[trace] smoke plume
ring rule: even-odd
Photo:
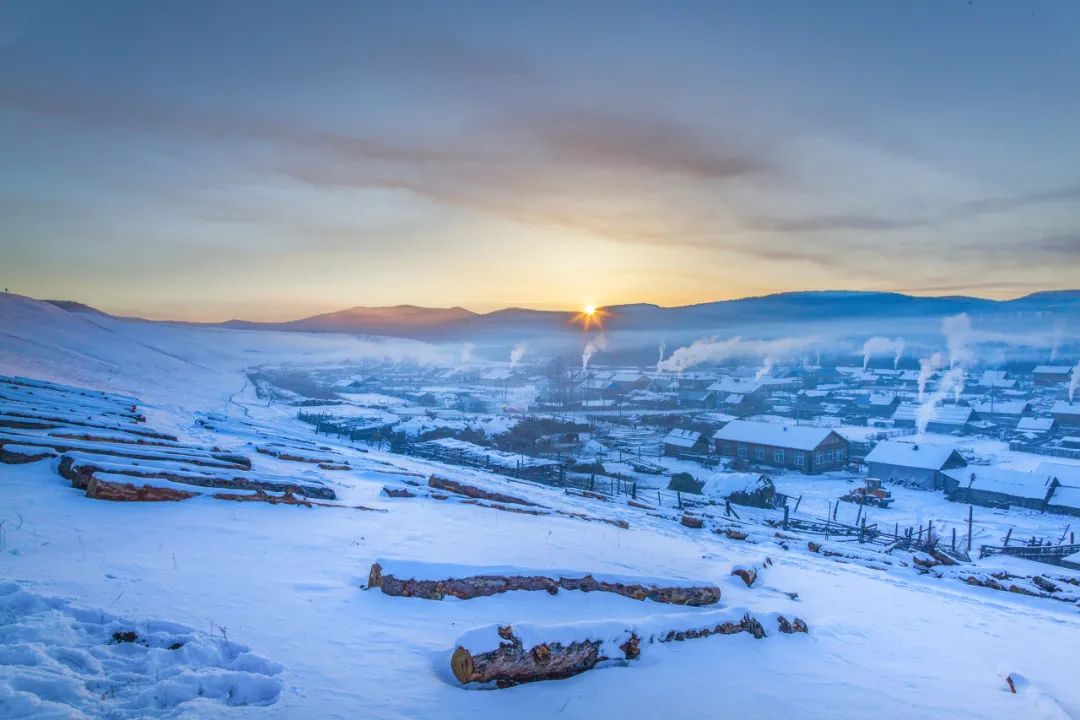
[[[770,358],[773,364],[795,357],[819,341],[817,337],[789,338],[774,340],[745,340],[739,336],[721,340],[715,336],[694,341],[691,345],[678,348],[665,360],[659,363],[659,370],[673,372],[682,372],[692,367],[705,363],[717,363],[736,358]]]
[[[590,360],[597,352],[607,349],[607,343],[606,338],[603,334],[599,334],[595,339],[589,340],[584,349],[582,356],[582,369],[587,370]]]
[[[863,346],[863,370],[867,369],[870,360],[874,355],[889,354],[894,355],[894,368],[896,368],[902,356],[905,346],[904,338],[898,337],[894,340],[883,336],[875,336],[868,339]]]
[[[920,403],[924,400],[926,387],[929,380],[932,376],[934,372],[943,367],[945,363],[945,359],[942,353],[937,352],[926,358],[920,359],[920,370],[918,378],[918,390]]]
[[[1073,400],[1077,389],[1080,388],[1080,360],[1073,369],[1071,376],[1068,393],[1070,404]]]
[[[511,350],[510,357],[510,364],[511,368],[516,367],[526,353],[526,347],[524,343],[519,343]]]

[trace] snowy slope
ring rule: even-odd
[[[249,455],[255,472],[308,478],[332,485],[341,503],[382,511],[227,502],[200,496],[182,502],[126,503],[91,500],[56,474],[53,459],[0,468],[0,596],[21,602],[0,605],[0,717],[38,716],[251,718],[572,718],[653,716],[775,718],[1056,718],[1080,715],[1080,695],[1071,661],[1080,638],[1077,609],[1069,603],[967,585],[953,578],[919,573],[902,553],[869,563],[808,551],[804,541],[778,539],[772,528],[757,528],[746,541],[680,524],[674,508],[640,508],[375,451],[363,452],[320,437],[351,469],[333,472],[252,451],[265,435],[303,445],[314,437],[287,409],[260,403],[241,377],[245,365],[294,361],[321,362],[353,353],[387,351],[378,341],[214,329],[90,320],[11,295],[0,301],[0,373],[29,375],[133,394],[148,402],[150,424],[180,430],[191,442]],[[449,672],[449,653],[474,628],[515,623],[531,632],[572,625],[614,633],[618,624],[648,625],[653,617],[685,617],[688,624],[733,607],[805,619],[809,634],[713,637],[658,646],[631,663],[614,663],[568,679],[484,692],[461,687]],[[722,587],[721,605],[701,608],[671,606],[604,593],[513,592],[465,601],[395,597],[364,588],[372,562],[385,556],[422,564],[571,570],[615,577],[688,578]],[[513,513],[452,497],[437,499],[425,482],[431,474],[524,499],[545,514]],[[167,647],[109,645],[112,629],[171,633]],[[111,694],[87,696],[84,682],[125,666],[131,672]],[[751,587],[729,574],[737,565],[764,569]],[[191,656],[168,656],[173,634],[191,643]],[[180,666],[175,694],[152,689]],[[196,425],[196,411],[222,412],[210,428]],[[409,490],[415,497],[388,497],[383,487]],[[425,346],[401,345],[400,353],[428,353]],[[1019,692],[1010,693],[1004,677],[1014,673]],[[596,519],[625,520],[627,529]],[[978,572],[1002,569],[988,562]]]

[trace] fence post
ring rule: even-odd
[[[973,506],[969,505],[968,529],[967,542],[967,552],[970,553],[972,546],[972,530],[973,510]]]
[[[677,497],[678,503],[678,508],[681,509],[683,508],[681,497],[681,491],[676,490]]]
[[[957,550],[956,549],[956,529],[954,526],[952,529],[952,542],[951,546],[953,551]]]
[[[1012,530],[1012,528],[1009,528],[1003,543],[1003,546],[1007,547],[1011,536]]]
[[[783,529],[786,530],[788,529],[789,513],[789,509],[786,504],[784,507]]]

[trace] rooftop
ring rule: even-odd
[[[817,448],[834,430],[826,428],[784,425],[741,420],[736,420],[729,423],[713,435],[713,439],[737,442],[743,442],[808,451]]]

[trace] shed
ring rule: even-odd
[[[686,429],[672,429],[663,440],[663,451],[666,456],[677,456],[687,453],[706,453],[709,449],[708,439],[700,432]]]
[[[946,471],[946,493],[950,500],[991,507],[1021,507],[1044,511],[1052,494],[1059,483],[1055,478],[1036,472],[1025,472],[993,466],[966,468]]]
[[[865,458],[868,468],[868,476],[876,479],[892,481],[926,490],[939,490],[944,488],[946,483],[945,471],[966,467],[968,462],[950,445],[936,445],[890,440],[878,443]]]

